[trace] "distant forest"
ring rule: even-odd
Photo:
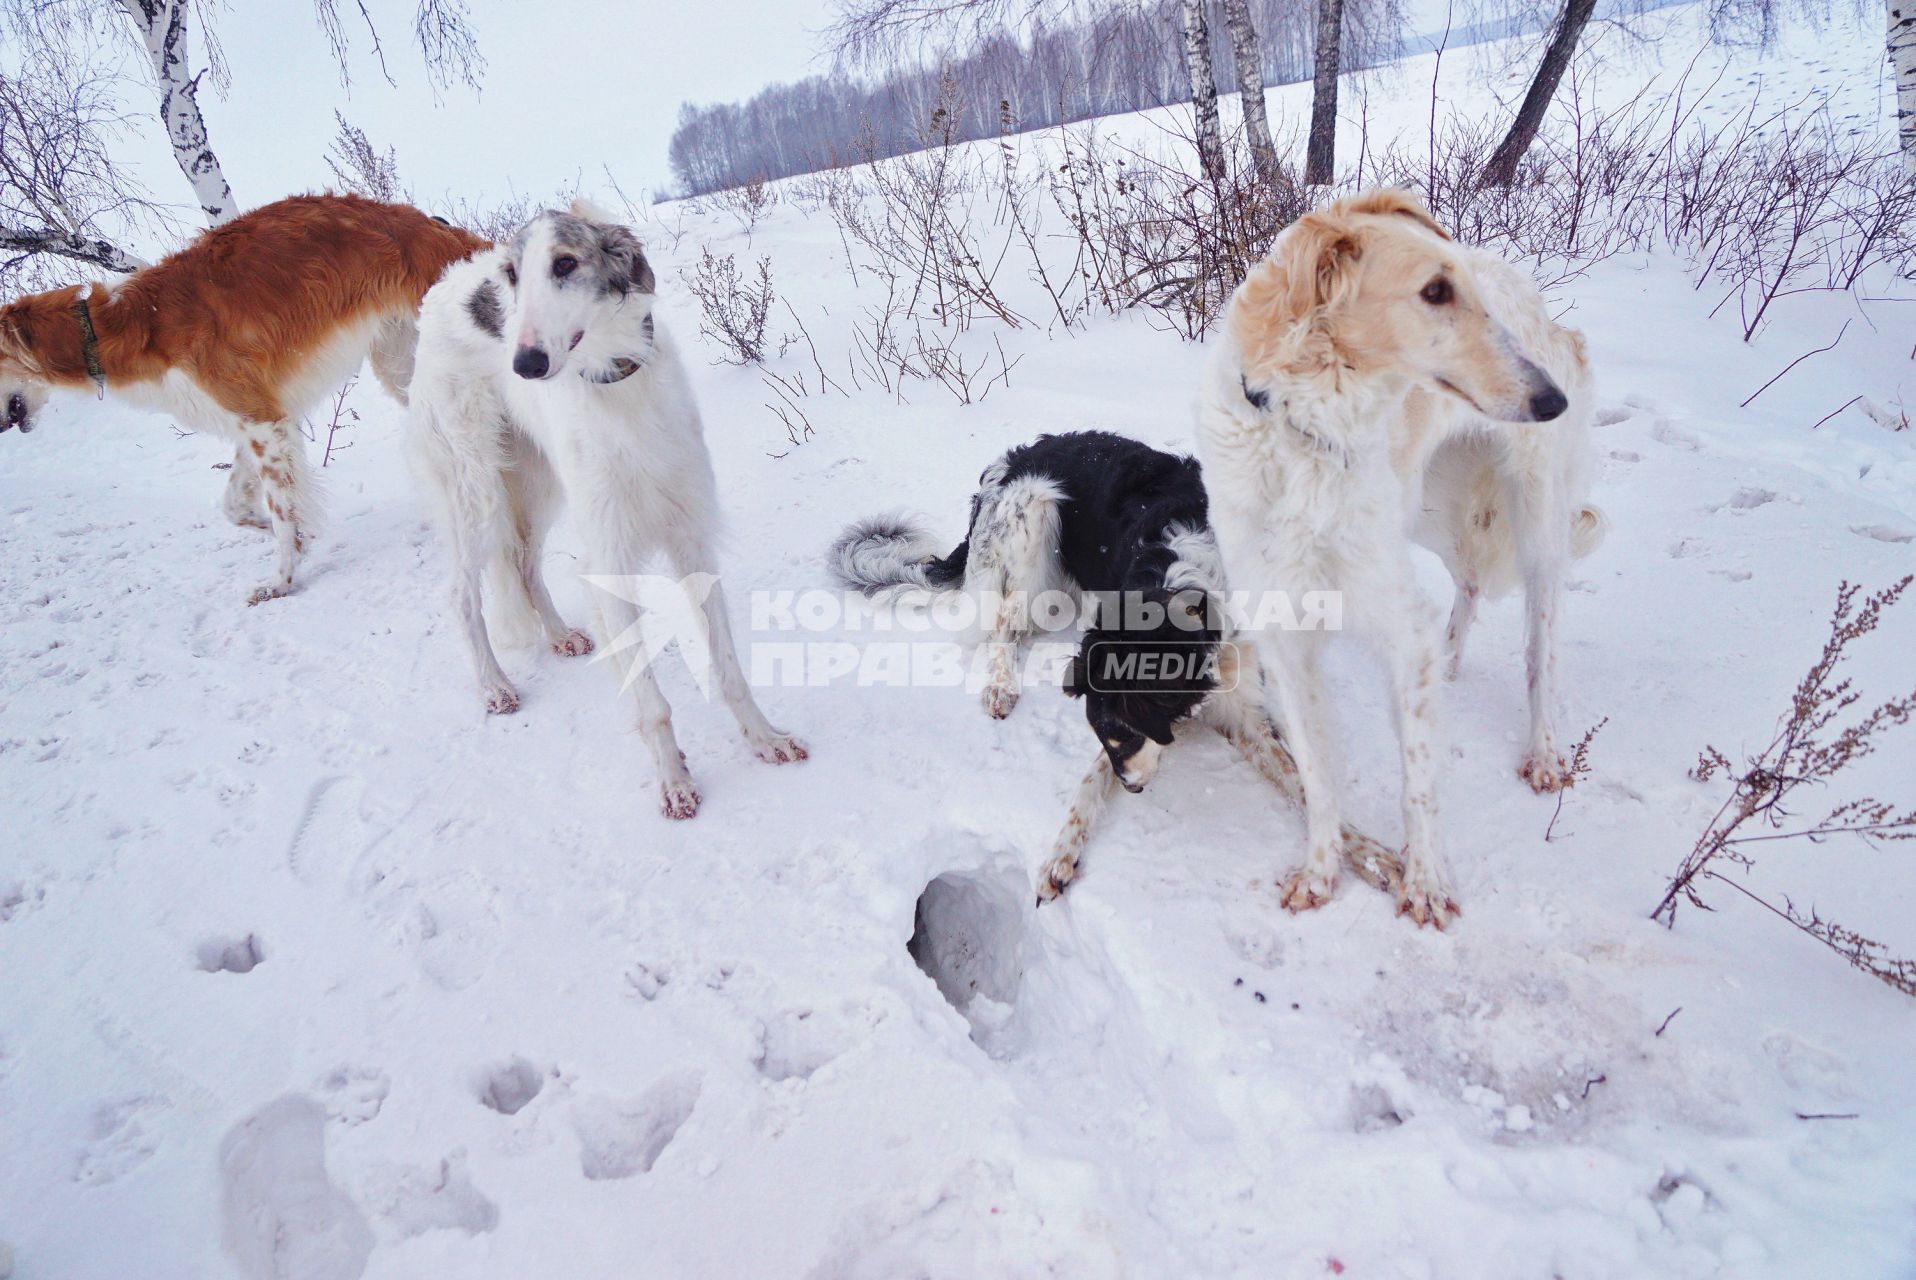
[[[954,52],[868,80],[835,73],[768,87],[743,104],[682,105],[668,157],[680,195],[698,195],[755,179],[774,179],[922,148],[1190,101],[1175,0],[1140,0],[1077,24],[1036,28],[1026,41],[1001,32],[963,54]],[[1262,40],[1266,85],[1308,80],[1312,70],[1315,5],[1311,0],[1250,0],[1251,14]],[[1346,0],[1342,67],[1348,72],[1395,57],[1403,21],[1399,0]],[[1234,92],[1237,82],[1221,5],[1210,3],[1209,29],[1219,92]]]

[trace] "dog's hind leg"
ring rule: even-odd
[[[1051,856],[1040,871],[1036,893],[1038,906],[1059,896],[1081,875],[1083,858],[1093,828],[1113,793],[1116,779],[1108,754],[1101,749],[1092,767],[1081,782],[1067,814],[1065,825],[1054,842]]]
[[[261,509],[259,476],[252,449],[243,439],[235,447],[235,453],[222,500],[222,508],[229,521],[238,526],[262,529],[269,529],[271,525]]]
[[[1030,632],[1032,602],[1039,594],[1060,584],[1057,553],[1063,495],[1054,482],[1036,475],[1014,478],[999,491],[989,506],[981,509],[972,529],[966,587],[991,614],[982,653],[984,672],[982,702],[988,714],[1002,720],[1013,711],[1020,695],[1017,672],[1019,650]]]
[[[562,501],[562,488],[543,451],[517,431],[509,431],[505,437],[502,472],[507,520],[504,545],[492,565],[494,629],[508,645],[531,643],[535,635],[561,656],[581,656],[593,652],[593,642],[586,631],[569,626],[559,614],[547,588],[542,565],[544,541]]]
[[[706,624],[708,654],[720,693],[745,738],[758,758],[768,763],[781,764],[807,760],[809,752],[794,736],[772,726],[755,700],[738,657],[721,586],[715,573],[699,604]],[[710,574],[715,560],[705,547],[679,545],[672,548],[670,558],[682,581],[699,574]]]
[[[251,452],[256,462],[262,498],[279,553],[275,576],[249,593],[248,604],[256,604],[291,593],[303,540],[316,514],[302,441],[294,424],[285,420],[241,422],[242,448]]]
[[[414,371],[418,332],[416,315],[408,310],[388,315],[378,326],[368,353],[368,361],[378,381],[402,405],[409,404],[409,390]]]
[[[1466,576],[1456,580],[1453,604],[1446,630],[1445,641],[1446,664],[1445,669],[1446,679],[1454,680],[1459,676],[1467,636],[1474,622],[1481,595],[1481,587],[1475,580]]]

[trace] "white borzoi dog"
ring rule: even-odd
[[[689,378],[668,333],[654,319],[655,276],[634,233],[580,202],[568,213],[542,212],[510,242],[451,268],[422,303],[408,439],[417,472],[434,506],[454,561],[454,597],[489,713],[511,713],[519,699],[494,654],[481,604],[481,579],[490,568],[503,626],[528,625],[561,655],[588,654],[593,641],[561,620],[542,579],[541,546],[562,498],[570,502],[590,575],[632,576],[661,553],[679,578],[716,574],[717,497],[714,476]],[[664,814],[690,818],[701,803],[672,730],[671,712],[642,651],[615,646],[614,668],[635,697],[638,726],[655,758]],[[797,740],[770,725],[754,700],[738,661],[722,594],[714,580],[701,605],[717,687],[755,753],[769,763],[796,762],[807,756]],[[610,591],[593,593],[602,638],[636,637],[640,606]]]
[[[1534,287],[1499,259],[1452,243],[1423,206],[1402,192],[1378,191],[1332,204],[1288,228],[1235,294],[1200,392],[1197,432],[1218,540],[1232,584],[1253,590],[1341,590],[1346,619],[1377,634],[1391,676],[1402,757],[1405,852],[1400,911],[1441,928],[1457,911],[1440,843],[1436,782],[1440,741],[1436,729],[1437,626],[1434,612],[1413,584],[1411,534],[1439,550],[1457,583],[1450,644],[1454,668],[1479,595],[1520,574],[1526,585],[1532,733],[1520,771],[1540,791],[1563,785],[1564,773],[1551,723],[1556,615],[1562,574],[1573,552],[1589,551],[1602,532],[1602,515],[1585,505],[1591,385],[1581,338],[1549,321]],[[1310,837],[1305,864],[1284,885],[1284,903],[1293,910],[1316,907],[1332,896],[1340,858],[1340,804],[1319,660],[1322,631],[1266,631],[1258,636],[1304,793]]]

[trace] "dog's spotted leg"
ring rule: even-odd
[[[271,527],[261,509],[259,479],[253,451],[243,439],[235,448],[234,462],[229,473],[222,501],[222,508],[229,521],[237,526],[264,529]]]
[[[1417,923],[1442,929],[1459,912],[1451,891],[1439,841],[1435,704],[1438,654],[1433,639],[1434,624],[1413,607],[1403,625],[1388,633],[1386,652],[1396,703],[1403,772],[1403,817],[1406,839],[1402,884],[1398,894],[1399,911]]]
[[[1323,703],[1317,657],[1319,637],[1311,632],[1277,636],[1267,649],[1266,674],[1275,694],[1306,814],[1308,846],[1304,865],[1285,879],[1280,891],[1280,902],[1295,913],[1325,905],[1333,895],[1339,872],[1343,839],[1334,772],[1329,759],[1330,742],[1329,719]]]
[[[673,731],[671,709],[656,680],[644,644],[611,647],[612,669],[619,679],[622,693],[629,693],[635,701],[636,727],[652,753],[659,782],[661,812],[670,819],[689,819],[697,814],[701,800]],[[638,604],[609,591],[593,592],[601,634],[610,637],[642,634],[641,611]],[[622,566],[643,562],[643,556],[602,551],[588,560],[592,573],[610,576]]]
[[[1297,764],[1285,746],[1276,727],[1264,719],[1260,711],[1254,720],[1229,720],[1219,726],[1220,732],[1288,802],[1303,807]],[[1374,839],[1343,823],[1340,827],[1342,861],[1360,880],[1396,897],[1402,886],[1402,859]]]
[[[1089,841],[1091,831],[1113,793],[1116,780],[1107,752],[1100,750],[1091,769],[1084,777],[1068,811],[1066,821],[1052,848],[1052,855],[1042,868],[1037,882],[1037,902],[1039,906],[1060,896],[1081,873],[1084,851]]]
[[[1481,594],[1479,583],[1466,579],[1456,581],[1453,605],[1446,631],[1445,644],[1446,659],[1445,676],[1446,680],[1455,680],[1460,672],[1466,640],[1475,618]]]
[[[1567,764],[1559,752],[1554,725],[1557,653],[1556,630],[1562,580],[1569,557],[1569,519],[1560,515],[1565,504],[1559,486],[1547,480],[1510,483],[1512,522],[1522,563],[1526,617],[1526,671],[1529,713],[1528,742],[1518,773],[1538,793],[1555,792],[1567,783]]]
[[[291,593],[302,543],[301,521],[309,515],[305,462],[296,427],[285,421],[243,423],[241,447],[251,452],[256,462],[263,503],[278,550],[277,568],[274,577],[249,593],[248,604],[256,604]]]

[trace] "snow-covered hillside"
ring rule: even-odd
[[[760,701],[812,749],[802,767],[760,765],[676,661],[663,677],[705,806],[691,823],[660,818],[649,764],[605,669],[540,653],[506,654],[524,709],[486,717],[444,600],[447,566],[403,469],[400,412],[369,385],[325,478],[330,516],[296,596],[246,608],[270,547],[219,515],[222,447],[108,403],[56,400],[39,432],[0,440],[0,1219],[17,1280],[495,1277],[1895,1277],[1916,1274],[1916,1005],[1727,891],[1668,931],[1646,917],[1725,792],[1686,776],[1702,746],[1759,746],[1822,642],[1838,580],[1881,586],[1916,565],[1916,431],[1891,432],[1843,401],[1912,402],[1910,301],[1799,295],[1751,345],[1672,260],[1609,260],[1554,295],[1589,339],[1602,386],[1598,492],[1613,529],[1567,596],[1562,678],[1568,736],[1609,717],[1560,816],[1514,777],[1524,709],[1519,610],[1493,604],[1446,704],[1445,822],[1463,915],[1448,933],[1419,932],[1360,883],[1301,918],[1279,909],[1273,884],[1302,854],[1302,822],[1217,739],[1180,746],[1146,794],[1118,798],[1070,895],[1035,911],[1030,886],[1093,747],[1079,706],[1046,687],[997,723],[955,688],[764,687]],[[973,478],[999,452],[1042,431],[1097,425],[1184,450],[1201,350],[1133,315],[1072,333],[1002,332],[1010,382],[963,408],[938,388],[803,399],[814,437],[792,447],[756,371],[694,366],[729,522],[728,586],[747,646],[791,643],[750,595],[828,587],[821,552],[850,517],[912,507],[956,541]],[[705,248],[773,259],[779,288],[839,365],[858,306],[832,223],[783,202],[746,238],[725,214],[665,209],[679,239],[655,234],[664,322],[707,359],[677,273]],[[1749,881],[1916,955],[1908,849],[1794,842],[1765,851]],[[1729,60],[1712,111],[1830,91],[1855,128],[1884,127],[1878,30],[1793,31],[1774,55]],[[1333,650],[1352,820],[1388,839],[1398,828],[1395,752],[1379,668],[1354,644]],[[1851,675],[1877,699],[1908,691],[1916,608],[1859,643]],[[1426,122],[1430,58],[1368,78],[1373,139]],[[1856,771],[1854,789],[1909,803],[1916,737],[1908,728]],[[1482,65],[1453,54],[1443,65],[1443,110],[1486,113]],[[1698,15],[1671,11],[1656,53],[1673,76],[1698,47]],[[561,609],[588,616],[568,534],[549,563]],[[1800,365],[1745,410],[1738,402],[1850,321],[1841,345]],[[1655,67],[1620,59],[1600,89],[1624,97]],[[1295,119],[1307,87],[1272,93],[1272,112]]]

